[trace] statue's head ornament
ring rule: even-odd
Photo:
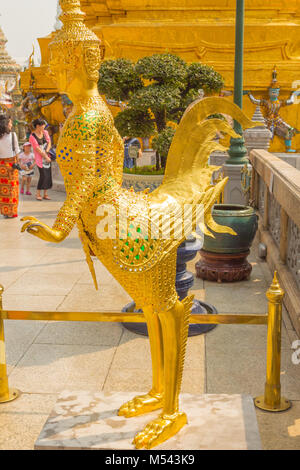
[[[49,46],[51,54],[50,65],[52,70],[57,66],[61,65],[70,70],[75,70],[78,66],[79,61],[83,58],[88,77],[92,80],[97,80],[100,64],[104,57],[104,48],[103,44],[97,36],[84,24],[85,13],[81,12],[80,0],[60,0],[60,4],[62,11],[60,18],[63,24],[62,28],[55,33],[54,37]]]
[[[278,73],[277,74],[276,66],[274,66],[274,68],[272,72],[272,78],[271,83],[269,87],[269,89],[280,90],[280,87],[278,83],[277,77]]]

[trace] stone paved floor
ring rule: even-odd
[[[61,390],[146,391],[151,384],[151,366],[148,339],[130,332],[119,324],[33,321],[5,321],[6,350],[10,386],[22,390],[22,395],[17,401],[0,405],[0,449],[33,449],[34,444]],[[0,218],[0,282],[5,288],[3,303],[5,309],[76,311],[120,310],[131,299],[100,263],[95,263],[100,290],[95,291],[75,229],[61,245],[52,245],[20,232],[21,223],[19,219],[7,220]],[[266,326],[219,325],[208,334],[189,338],[182,390],[187,393],[244,393],[254,396],[263,394],[265,378]],[[282,394],[293,401],[293,407],[289,412],[274,414],[256,411],[264,449],[300,449],[300,365],[293,365],[291,345],[297,337],[285,311],[282,339]],[[253,266],[252,278],[245,282],[223,285],[196,280],[192,290],[196,297],[215,305],[219,312],[265,313],[267,308],[265,293],[272,279],[267,265],[256,258],[256,248],[254,244],[250,260]],[[34,215],[49,224],[53,221],[63,198],[63,194],[51,192],[52,201],[37,202],[33,197],[24,196],[20,204],[20,215]],[[188,266],[194,272],[195,259]]]

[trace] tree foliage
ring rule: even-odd
[[[161,158],[162,162],[162,166],[165,167],[165,165],[170,146],[171,146],[172,141],[175,134],[175,129],[168,126],[162,131],[153,138],[152,145],[153,149],[157,151],[159,154]]]
[[[224,84],[223,77],[211,67],[198,63],[193,63],[189,65],[177,55],[166,52],[162,54],[156,54],[138,60],[136,64],[126,59],[109,60],[103,62],[100,69],[99,92],[108,98],[126,103],[126,109],[120,112],[115,119],[116,126],[122,136],[147,137],[154,135],[154,147],[164,164],[175,130],[167,126],[169,121],[179,122],[187,106],[199,96],[199,90],[202,89],[208,94],[220,91]]]
[[[98,85],[99,92],[106,95],[109,98],[114,100],[127,102],[135,92],[143,87],[142,81],[135,69],[135,66],[133,62],[127,59],[119,59],[115,60],[109,60],[102,62],[100,70],[100,77]]]
[[[124,111],[119,113],[115,118],[115,125],[117,129],[122,137],[128,136],[141,137],[151,137],[155,132],[155,126],[152,118],[148,109],[144,110],[137,109],[129,107],[124,110]]]
[[[191,63],[188,68],[188,82],[187,89],[190,90],[192,89],[195,90],[203,89],[206,93],[210,93],[220,91],[224,84],[222,76],[211,67],[200,63]]]
[[[155,81],[158,85],[167,84],[173,87],[184,87],[188,76],[188,71],[186,62],[178,56],[168,53],[162,54],[154,54],[154,55],[145,57],[139,60],[136,65],[136,70],[139,75],[145,79],[151,81]]]

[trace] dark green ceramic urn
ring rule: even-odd
[[[223,254],[247,252],[249,249],[252,243],[256,233],[258,225],[258,218],[253,208],[253,207],[234,204],[216,204],[213,208],[212,213],[213,219],[220,225],[229,226],[238,234],[234,236],[230,234],[218,233],[212,232],[215,238],[207,236],[204,237],[204,241],[203,250],[214,253],[219,253]]]

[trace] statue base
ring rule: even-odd
[[[201,259],[195,265],[197,277],[206,280],[218,282],[235,282],[244,280],[249,278],[252,270],[252,265],[247,261],[247,257],[251,251],[233,254],[225,254],[209,252],[204,250],[200,250]]]
[[[191,314],[195,315],[196,314],[208,314],[218,314],[217,309],[212,305],[202,301],[194,299]],[[193,336],[197,336],[201,334],[207,333],[216,327],[218,325],[212,324],[190,324],[188,334],[189,337]],[[121,324],[128,330],[136,334],[144,336],[148,336],[148,331],[146,322],[140,323],[129,323],[125,322]],[[122,310],[122,312],[137,312],[142,313],[142,310],[135,310],[135,303],[131,302],[125,306]]]
[[[159,411],[133,418],[126,418],[117,416],[118,408],[125,402],[135,396],[134,392],[112,392],[108,393],[100,392],[95,393],[82,391],[76,392],[65,391],[61,393],[55,406],[35,444],[35,450],[135,450],[132,441],[135,435],[144,428],[147,423],[159,416]],[[200,395],[182,394],[180,398],[180,407],[188,415],[188,424],[181,429],[176,435],[153,449],[160,450],[261,450],[261,444],[253,400],[249,395]]]

